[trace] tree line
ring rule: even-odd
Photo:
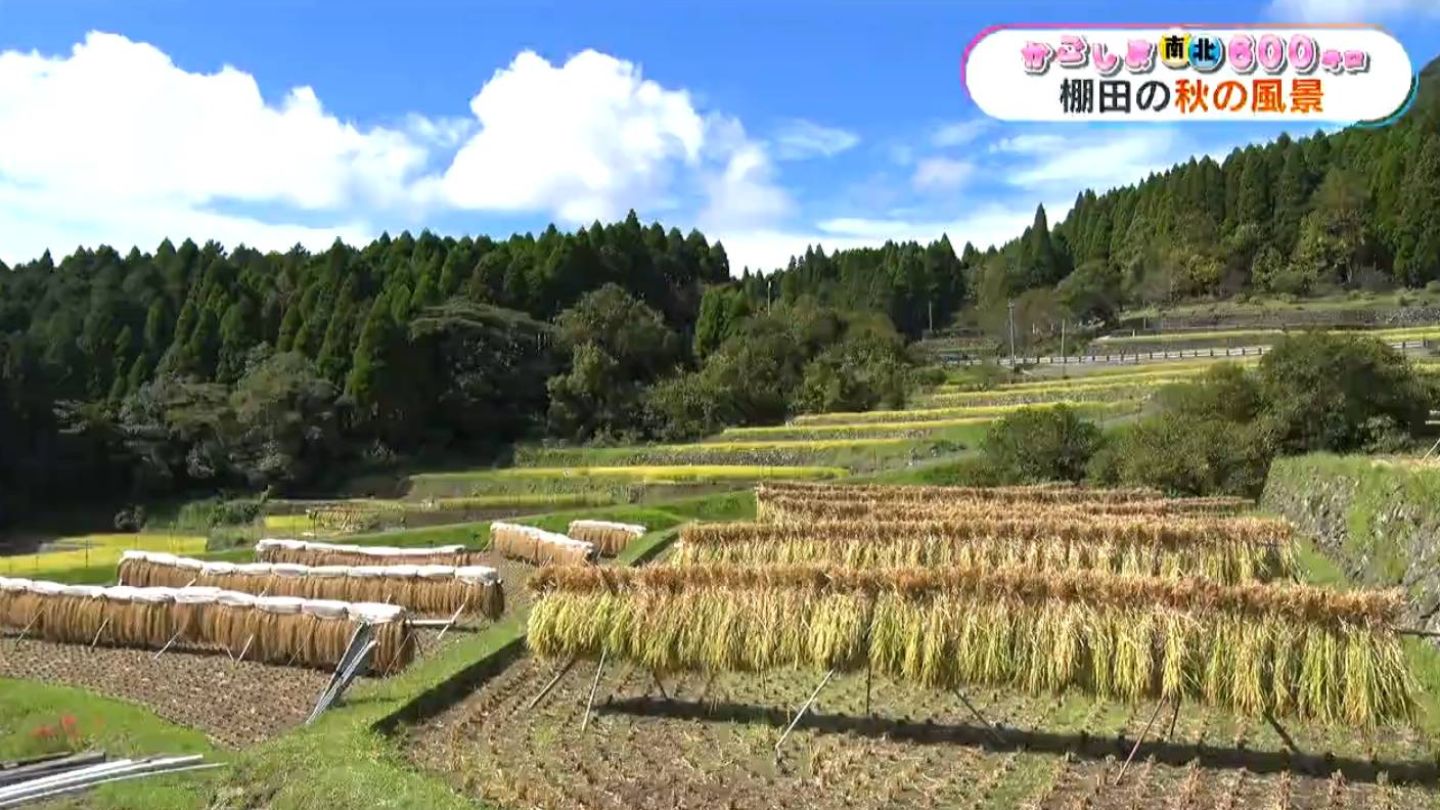
[[[724,246],[698,233],[642,225],[633,213],[620,223],[495,240],[402,234],[355,248],[338,242],[324,252],[262,252],[242,246],[162,242],[154,252],[79,249],[57,262],[49,255],[0,271],[0,522],[45,502],[229,487],[293,492],[323,486],[367,464],[459,452],[480,463],[520,438],[607,441],[691,436],[745,421],[777,421],[802,408],[861,407],[902,401],[908,367],[903,341],[886,316],[801,296],[762,303],[732,281]]]

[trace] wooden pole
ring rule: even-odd
[[[655,685],[659,691],[663,699],[668,701],[669,697],[663,685],[663,683],[656,672],[652,669],[650,672]]]
[[[442,640],[444,636],[448,631],[456,622],[462,613],[468,606],[468,598],[457,610],[452,616],[449,621],[437,636],[437,643]]]
[[[576,656],[572,655],[556,673],[543,689],[527,704],[526,709],[527,711],[531,709],[550,692],[565,674],[567,673],[577,660]]]
[[[1164,706],[1165,701],[1158,701],[1156,707],[1143,731],[1135,743],[1112,784],[1117,786],[1123,778],[1127,769],[1137,754],[1138,750],[1150,731]]]
[[[960,690],[956,689],[955,693],[966,707],[987,731],[990,735],[999,745],[1003,746],[1007,743],[995,727],[985,718]]]
[[[178,630],[167,642],[152,658],[152,660],[158,660],[178,639],[181,634],[182,630]]]
[[[870,715],[871,711],[871,696],[872,674],[872,665],[867,656],[866,683],[865,708],[865,714]]]
[[[255,635],[253,632],[247,639],[239,655],[235,660],[235,664],[242,662],[250,647],[254,639]]]
[[[585,712],[582,721],[580,731],[583,734],[587,727],[589,718],[593,709],[593,705],[599,682],[605,663],[606,657],[608,650],[602,648],[602,654],[597,666],[594,678],[590,690]]]
[[[101,624],[92,640],[90,647],[93,649],[96,645],[105,628],[107,627],[111,620],[111,617],[107,616]]]
[[[1178,696],[1174,702],[1174,710],[1171,717],[1166,735],[1167,740],[1172,739],[1180,711],[1182,699]]]
[[[1268,710],[1263,713],[1264,718],[1267,722],[1276,732],[1291,752],[1297,755],[1301,753],[1293,739],[1278,722]]]
[[[775,756],[779,756],[780,747],[816,699],[823,688],[834,676],[835,670],[831,669],[805,702],[800,708],[775,745]]]

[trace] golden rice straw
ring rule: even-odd
[[[777,495],[757,496],[757,515],[759,520],[767,522],[876,519],[914,521],[957,519],[995,520],[1014,517],[1025,508],[1024,504],[958,500],[953,502],[935,501],[891,501],[875,498],[826,499]],[[1159,501],[1135,501],[1108,503],[1044,505],[1045,514],[1052,517],[1079,520],[1122,516],[1145,517],[1228,515],[1237,512],[1237,504],[1227,499],[1172,499]]]
[[[791,482],[777,481],[757,485],[757,493],[847,499],[872,497],[886,500],[945,501],[968,500],[1002,503],[1118,503],[1161,500],[1164,494],[1149,488],[1107,489],[1081,487],[1062,482],[1017,486],[998,486],[992,487],[864,484],[834,484],[795,481]]]
[[[160,650],[169,648],[226,650],[233,656],[270,663],[334,668],[359,624],[373,624],[378,645],[374,666],[376,672],[390,673],[406,666],[414,657],[416,645],[403,608],[391,605],[301,599],[296,597],[259,597],[205,587],[180,588],[118,586],[105,588],[6,579],[0,583],[0,619],[7,628],[26,629],[36,637],[62,643],[104,644]]]
[[[1119,700],[1188,699],[1251,714],[1270,712],[1362,726],[1413,714],[1415,685],[1393,628],[1404,607],[1401,592],[1343,592],[1291,584],[1224,585],[1197,579],[1175,580],[1116,576],[1088,571],[1040,572],[1017,568],[900,569],[868,571],[821,566],[698,566],[631,569],[560,567],[541,569],[531,581],[541,595],[530,615],[528,640],[542,656],[619,656],[661,672],[687,669],[753,671],[782,667],[852,670],[871,667],[882,674],[942,690],[977,682],[1035,692],[1080,688]]]
[[[255,564],[205,563],[195,570],[194,561],[163,554],[131,553],[119,563],[124,581],[138,583],[146,587],[210,586],[241,593],[342,601],[395,604],[421,614],[450,616],[460,611],[462,615],[480,615],[497,620],[504,611],[503,583],[494,569],[483,566],[457,567],[436,565],[368,566],[307,566],[295,564]]]
[[[584,565],[594,562],[598,554],[594,544],[533,527],[496,521],[490,527],[493,548],[503,556],[539,565]]]
[[[638,524],[625,524],[606,521],[582,520],[571,521],[565,534],[573,539],[591,543],[596,546],[601,556],[613,557],[619,554],[633,541],[646,534],[646,527]]]
[[[959,521],[860,521],[700,524],[685,526],[672,563],[679,565],[718,563],[743,564],[827,563],[859,568],[929,566],[989,566],[1020,565],[1042,570],[1081,568],[1149,576],[1200,576],[1228,583],[1294,578],[1296,571],[1289,523],[1263,518],[1159,519],[1063,520],[1041,518]]]
[[[289,563],[313,566],[345,565],[350,566],[427,565],[448,565],[456,567],[466,567],[484,564],[484,551],[469,550],[457,545],[428,548],[405,548],[351,545],[280,539],[264,539],[256,545],[256,554],[259,561],[271,563]]]

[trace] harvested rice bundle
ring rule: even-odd
[[[339,661],[358,627],[373,623],[378,646],[372,669],[384,673],[396,671],[414,658],[415,642],[405,609],[391,605],[349,603],[278,596],[259,597],[207,587],[180,588],[119,586],[106,588],[8,579],[0,580],[0,624],[62,643],[103,643],[152,649],[222,649],[234,656],[273,663],[333,668]]]
[[[1066,482],[1053,482],[1030,485],[985,487],[864,484],[833,484],[797,481],[774,481],[757,486],[757,493],[806,497],[848,499],[873,497],[886,500],[951,502],[963,500],[1004,503],[1118,503],[1161,500],[1164,496],[1161,492],[1148,488],[1109,489],[1080,487]]]
[[[812,498],[787,494],[757,495],[757,518],[763,522],[874,519],[916,521],[952,519],[1001,519],[1014,516],[1026,505],[978,501],[892,501],[880,498],[860,497],[841,499]],[[1045,515],[1073,519],[1096,519],[1123,516],[1144,517],[1186,517],[1234,515],[1244,503],[1230,498],[1191,498],[1150,501],[1130,501],[1084,504],[1078,503],[1044,504]]]
[[[460,545],[418,548],[405,548],[351,545],[272,538],[260,540],[256,546],[256,554],[261,561],[273,563],[293,563],[313,566],[330,565],[388,565],[405,564],[418,565],[435,564],[459,567],[479,564],[483,559],[483,551],[469,550]]]
[[[31,590],[32,580],[20,578],[0,578],[0,627],[23,628],[37,612],[37,604],[40,597]]]
[[[494,620],[500,617],[504,608],[503,585],[496,569],[483,566],[456,567],[440,565],[350,566],[310,566],[291,564],[201,562],[143,552],[129,552],[122,562],[122,574],[125,580],[153,584],[186,582],[249,594],[395,604],[417,613],[444,615],[483,615]],[[191,569],[198,565],[199,575],[191,577]]]
[[[1117,576],[1084,571],[1038,573],[1020,568],[863,571],[819,566],[634,568],[543,568],[531,581],[541,595],[530,616],[530,646],[545,656],[620,656],[656,670],[757,671],[779,667],[855,670],[869,666],[883,674],[943,690],[976,683],[1037,692],[1079,687],[1114,699],[1187,698],[1249,714],[1271,712],[1362,726],[1412,715],[1414,684],[1393,629],[1404,605],[1400,592],[1342,592],[1290,584],[1222,585],[1214,582]]]
[[[697,524],[684,527],[673,561],[675,565],[829,563],[853,568],[1021,565],[1039,570],[1086,568],[1116,573],[1165,577],[1198,576],[1226,583],[1293,579],[1296,572],[1290,525],[1284,521],[1256,518],[1227,518],[1166,520],[1117,518],[1103,521],[1040,519],[952,521],[850,521],[766,523]]]
[[[347,608],[347,614],[351,619],[372,625],[377,643],[371,665],[379,672],[385,674],[397,671],[410,663],[415,653],[416,639],[406,623],[404,610],[392,605],[369,603],[352,603]]]
[[[589,542],[595,545],[602,556],[613,557],[619,554],[628,544],[646,533],[646,527],[638,524],[628,524],[597,520],[582,520],[572,521],[568,526],[567,535],[575,540]]]
[[[538,565],[582,565],[594,562],[599,555],[594,544],[556,533],[529,526],[496,521],[491,524],[492,545],[497,552],[508,558],[521,560]]]

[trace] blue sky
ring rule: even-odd
[[[1440,52],[1440,17],[1435,0],[1277,0],[1252,3],[1154,0],[1121,15],[1113,2],[880,0],[681,2],[331,2],[268,0],[245,2],[0,0],[0,259],[10,262],[100,242],[150,248],[165,235],[282,248],[299,241],[318,248],[338,235],[355,242],[404,228],[493,235],[621,217],[626,210],[725,240],[735,266],[772,267],[811,242],[837,247],[948,234],[983,246],[1019,233],[1042,201],[1058,219],[1079,190],[1127,183],[1192,154],[1222,155],[1238,144],[1274,137],[1277,127],[1229,124],[1120,126],[1022,125],[988,121],[967,100],[957,72],[964,45],[985,26],[1006,22],[1121,22],[1372,21],[1395,31],[1419,67]]]

